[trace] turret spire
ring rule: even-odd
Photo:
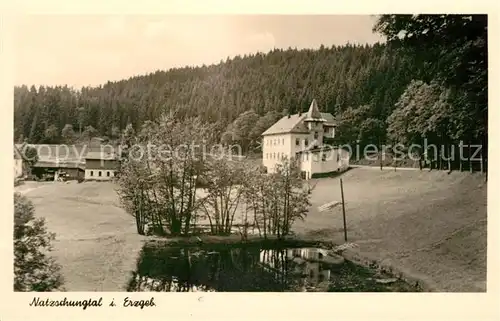
[[[315,99],[314,98],[307,113],[305,121],[324,121],[326,120],[322,119],[322,116],[318,108],[317,103]]]

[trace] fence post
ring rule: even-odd
[[[347,241],[347,232],[346,221],[345,206],[343,188],[343,182],[341,177],[340,180],[340,185],[341,193],[342,205],[343,217],[344,235],[344,239],[346,243]]]

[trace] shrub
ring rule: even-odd
[[[63,282],[60,272],[60,266],[48,254],[52,250],[51,243],[55,237],[54,233],[49,233],[46,228],[44,219],[34,217],[34,205],[25,197],[18,193],[14,193],[14,200],[14,291],[30,291],[45,292],[49,291],[60,290]]]

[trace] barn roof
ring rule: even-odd
[[[117,146],[103,145],[101,151],[101,146],[88,147],[85,145],[68,145],[60,144],[62,145],[52,144],[28,144],[37,150],[39,161],[56,162],[56,161],[63,162],[81,162],[87,159],[92,159],[99,156],[99,153],[106,155],[108,151],[118,151],[119,149]],[[14,157],[16,157],[16,149],[20,157],[22,155],[22,144],[15,144]]]
[[[28,144],[37,150],[38,158],[41,161],[54,161],[58,160],[69,161],[79,161],[83,159],[87,152],[88,148],[84,145],[68,145],[60,144],[62,145],[52,144]],[[21,148],[22,145],[16,145],[16,147]]]
[[[74,162],[76,161],[70,162],[66,162],[46,161],[38,161],[37,163],[33,165],[33,167],[38,168],[78,168],[84,170],[86,165],[82,162]]]
[[[86,154],[85,159],[98,160],[116,160],[117,158],[117,154],[112,152],[100,151],[91,151]]]

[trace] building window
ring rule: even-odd
[[[284,137],[282,140],[282,145],[286,144],[284,142]]]
[[[326,153],[322,153],[322,161],[325,162],[326,162],[327,156],[327,154]]]
[[[308,139],[305,139],[305,145],[307,148],[308,144]]]
[[[307,162],[309,160],[309,156],[308,155],[310,154],[306,153],[305,154],[305,158]]]
[[[319,135],[318,132],[314,132],[314,139],[318,139]]]
[[[110,177],[110,173],[111,172],[107,171],[107,177]]]
[[[273,159],[277,158],[276,157],[275,153],[273,153]]]
[[[338,152],[337,153],[337,162],[341,161],[340,160],[340,156]]]
[[[90,171],[90,176],[93,176],[94,174],[94,172],[92,171]]]
[[[102,172],[100,170],[98,173],[99,178],[100,177],[102,176]]]
[[[300,145],[300,141],[299,138],[296,138],[296,146],[299,146]]]

